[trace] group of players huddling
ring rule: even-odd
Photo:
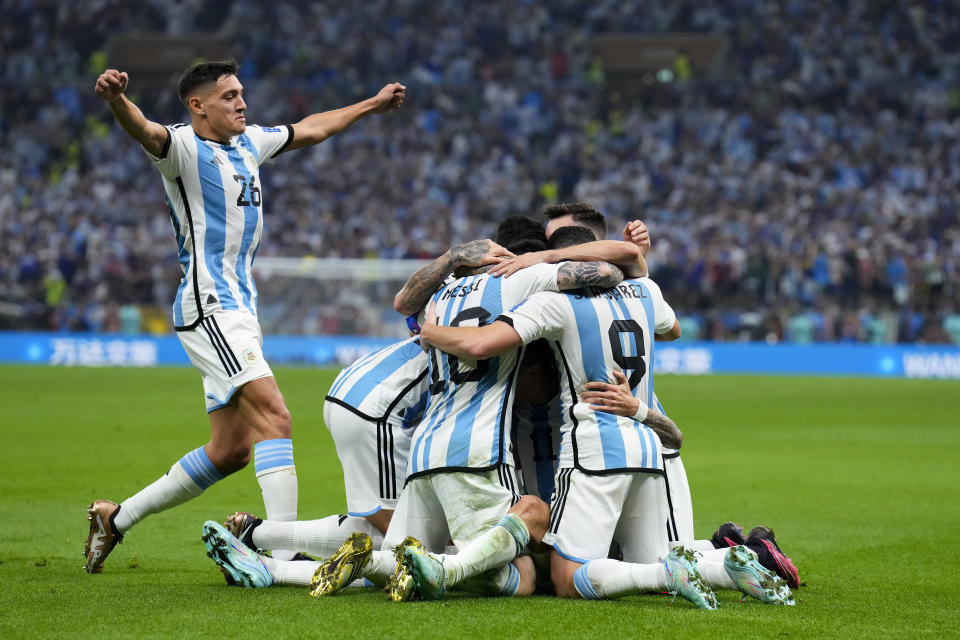
[[[192,65],[182,76],[177,91],[191,115],[191,125],[163,126],[148,120],[125,95],[128,74],[109,69],[98,78],[96,91],[161,172],[184,274],[174,305],[174,326],[191,361],[202,374],[211,434],[209,442],[183,456],[160,478],[120,504],[98,499],[88,509],[90,528],[85,550],[86,571],[96,573],[128,529],[147,516],[185,502],[254,459],[267,518],[237,511],[222,524],[206,521],[201,537],[229,583],[253,588],[281,584],[309,585],[312,596],[330,596],[350,585],[382,585],[391,600],[438,599],[454,587],[488,595],[521,596],[541,591],[571,598],[602,599],[647,592],[677,594],[702,609],[716,609],[715,589],[734,589],[765,603],[793,605],[799,575],[768,527],[755,527],[745,538],[739,526],[727,522],[708,540],[694,539],[690,493],[679,452],[683,436],[654,395],[654,341],[680,337],[678,319],[647,272],[648,229],[639,219],[626,225],[622,241],[608,241],[604,216],[585,202],[548,206],[546,227],[529,216],[513,216],[501,221],[494,240],[481,239],[456,246],[413,275],[395,298],[395,308],[406,318],[412,337],[361,358],[338,375],[326,397],[323,413],[343,467],[348,514],[307,521],[296,521],[297,486],[289,414],[262,352],[252,268],[263,224],[258,165],[283,152],[320,142],[363,117],[402,106],[405,87],[392,83],[368,100],[282,127],[246,126],[243,92],[233,60]]]

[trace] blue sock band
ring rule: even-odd
[[[574,585],[579,594],[585,599],[590,600],[601,600],[603,598],[595,589],[588,575],[588,563],[576,570],[574,574]]]
[[[529,532],[526,525],[520,517],[513,513],[509,513],[502,517],[496,526],[502,527],[508,531],[515,540],[517,554],[519,554],[529,542]]]
[[[292,439],[287,439],[277,439],[267,440],[259,442],[254,445],[254,459],[255,471],[258,475],[264,472],[280,467],[294,467]]]
[[[194,483],[202,490],[206,490],[207,488],[225,477],[222,473],[218,471],[209,459],[203,447],[199,447],[182,457],[178,463],[184,470]]]
[[[500,591],[500,595],[507,596],[514,596],[519,588],[520,576],[519,571],[512,562],[507,564],[509,575],[506,581]]]

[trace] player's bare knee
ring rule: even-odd
[[[259,404],[257,415],[258,419],[257,430],[265,439],[290,438],[292,433],[292,422],[291,415],[281,396]]]
[[[508,511],[515,514],[521,518],[527,526],[530,537],[535,543],[539,543],[546,530],[549,523],[549,508],[547,504],[537,496],[528,494],[521,497],[519,501]]]

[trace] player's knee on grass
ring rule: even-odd
[[[507,513],[513,513],[521,518],[527,526],[531,542],[534,546],[539,545],[549,524],[549,506],[539,497],[532,495],[524,495]]]
[[[574,573],[583,565],[560,556],[556,551],[551,551],[551,577],[557,597],[577,599],[581,597],[574,584]]]

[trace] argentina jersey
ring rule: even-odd
[[[625,281],[613,289],[588,288],[558,293],[542,293],[533,295],[501,319],[512,324],[525,343],[540,338],[553,339],[561,378],[560,390],[564,407],[559,467],[574,467],[586,473],[634,471],[663,472],[660,440],[650,428],[632,419],[592,410],[588,404],[578,400],[588,381],[612,381],[611,370],[618,369],[624,372],[635,395],[649,404],[653,403],[654,379],[650,364],[653,360],[654,334],[668,331],[673,325],[676,315],[663,298],[658,286],[649,277]]]
[[[478,471],[491,469],[501,463],[513,464],[509,448],[509,429],[514,387],[521,350],[514,350],[483,361],[461,359],[432,348],[429,352],[430,403],[413,437],[408,468],[408,477],[441,471]],[[476,326],[490,323],[501,313],[536,291],[556,291],[558,265],[540,264],[519,271],[509,277],[495,278],[485,274],[457,279],[445,284],[433,296],[438,324],[448,326]]]
[[[370,353],[346,368],[337,376],[326,397],[326,401],[332,401],[371,421],[385,421],[407,428],[415,426],[427,402],[427,355],[420,346],[418,338],[414,337]]]
[[[292,127],[264,127],[249,125],[244,133],[224,144],[198,136],[189,125],[167,126],[169,133],[167,145],[159,157],[146,152],[161,173],[178,246],[178,259],[183,275],[173,306],[173,319],[176,330],[190,329],[205,317],[218,310],[239,310],[256,316],[257,291],[252,276],[252,267],[262,233],[262,194],[258,167],[286,148],[293,136]]]
[[[553,491],[558,455],[558,448],[561,440],[560,427],[562,423],[562,406],[559,394],[548,402],[539,404],[515,402],[513,409],[513,420],[511,436],[518,479],[521,484],[521,493],[537,495],[549,504]]]

